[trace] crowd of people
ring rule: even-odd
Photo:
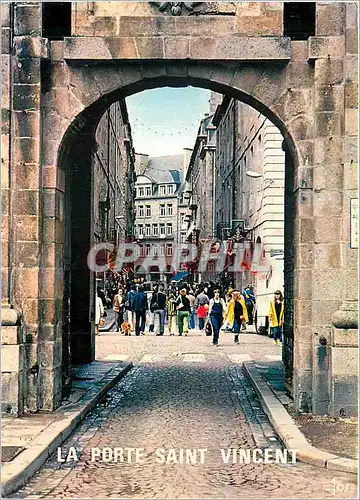
[[[200,284],[193,286],[184,283],[170,286],[166,291],[163,283],[156,284],[149,298],[141,285],[131,285],[128,291],[120,287],[113,298],[113,309],[115,313],[117,331],[127,336],[133,333],[138,336],[144,335],[148,323],[148,331],[158,336],[163,336],[165,332],[165,325],[167,324],[169,335],[187,336],[190,330],[197,329],[212,337],[213,346],[218,346],[220,331],[232,331],[234,338],[234,343],[238,345],[240,332],[246,329],[247,324],[253,324],[254,309],[256,304],[256,298],[251,285],[247,285],[243,291],[231,288],[224,290],[215,284]],[[284,301],[281,291],[277,290],[269,306],[269,318],[275,344],[282,342],[282,328],[284,320]],[[99,324],[104,313],[99,289],[96,304],[95,324],[97,332]]]

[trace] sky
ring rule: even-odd
[[[145,91],[126,98],[134,146],[137,153],[147,154],[152,157],[157,156],[175,155],[182,153],[183,148],[193,148],[195,141],[200,121],[209,110],[210,91],[194,87],[178,88],[163,87]]]

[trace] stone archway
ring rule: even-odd
[[[163,86],[185,86],[189,85],[211,89],[228,95],[247,103],[263,113],[282,131],[293,164],[299,169],[308,161],[304,155],[304,143],[309,141],[306,131],[306,123],[311,119],[305,113],[299,116],[287,102],[286,79],[286,63],[268,63],[239,65],[232,63],[226,65],[206,62],[172,62],[168,64],[145,61],[141,64],[117,63],[78,64],[74,63],[64,65],[68,80],[67,85],[60,94],[62,101],[58,108],[58,89],[51,90],[47,96],[44,116],[45,130],[52,130],[57,127],[56,137],[44,143],[44,155],[48,157],[53,154],[57,179],[65,179],[63,190],[55,189],[55,195],[68,207],[90,199],[91,183],[86,163],[90,156],[97,124],[105,110],[114,102],[124,97],[143,90]],[[71,326],[71,335],[67,323],[61,325],[67,334],[63,339],[63,362],[66,363],[67,349],[71,342],[72,358],[76,361],[88,361],[94,358],[94,336],[88,330],[88,309],[91,280],[88,271],[82,264],[86,250],[91,246],[90,234],[82,234],[81,226],[74,228],[74,221],[70,222],[67,211],[62,223],[65,244],[63,248],[64,276],[64,299],[62,322],[66,321],[66,305],[71,295],[73,310],[76,314],[76,319]],[[75,237],[76,244],[71,256],[67,249],[70,228]],[[90,204],[83,222],[83,228],[90,227]],[[54,116],[53,109],[61,110],[62,114]],[[293,166],[288,174],[293,178],[295,174]],[[75,196],[71,196],[71,189],[75,186]],[[61,274],[61,270],[54,267],[54,272]],[[285,92],[276,94],[281,88]],[[292,358],[292,345],[289,354]],[[301,106],[306,109],[305,101]],[[45,169],[52,167],[44,164]],[[72,212],[80,213],[76,208]],[[289,327],[292,332],[292,323]]]

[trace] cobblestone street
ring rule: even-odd
[[[188,337],[126,337],[110,332],[97,338],[97,359],[132,359],[135,366],[108,394],[105,400],[92,411],[62,447],[62,457],[73,446],[81,456],[79,461],[60,463],[55,453],[25,487],[11,497],[18,498],[343,498],[356,498],[355,476],[331,471],[300,463],[273,464],[251,463],[225,463],[219,450],[229,448],[253,449],[258,448],[282,448],[249,382],[243,375],[242,362],[249,359],[278,359],[281,347],[271,344],[270,339],[248,333],[241,336],[240,346],[233,346],[231,334],[223,334],[220,348],[213,347],[208,337],[193,333]],[[144,448],[144,463],[115,461],[103,462],[100,456],[91,462],[91,448]],[[179,448],[206,449],[204,463],[200,463],[200,452],[197,453],[197,463],[176,463],[166,453],[173,448],[179,461]],[[156,451],[163,448],[162,455],[168,458],[168,464],[158,463]]]

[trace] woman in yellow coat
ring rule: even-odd
[[[238,290],[234,290],[232,293],[232,298],[229,303],[226,313],[226,319],[229,326],[232,327],[234,335],[234,340],[235,344],[239,344],[239,335],[242,324],[243,323],[248,321],[248,315],[247,310],[244,299]]]
[[[284,302],[282,292],[278,290],[274,292],[274,299],[270,302],[269,307],[269,311],[268,316],[269,314],[270,325],[272,328],[274,343],[277,344],[282,341],[282,329],[284,321]]]

